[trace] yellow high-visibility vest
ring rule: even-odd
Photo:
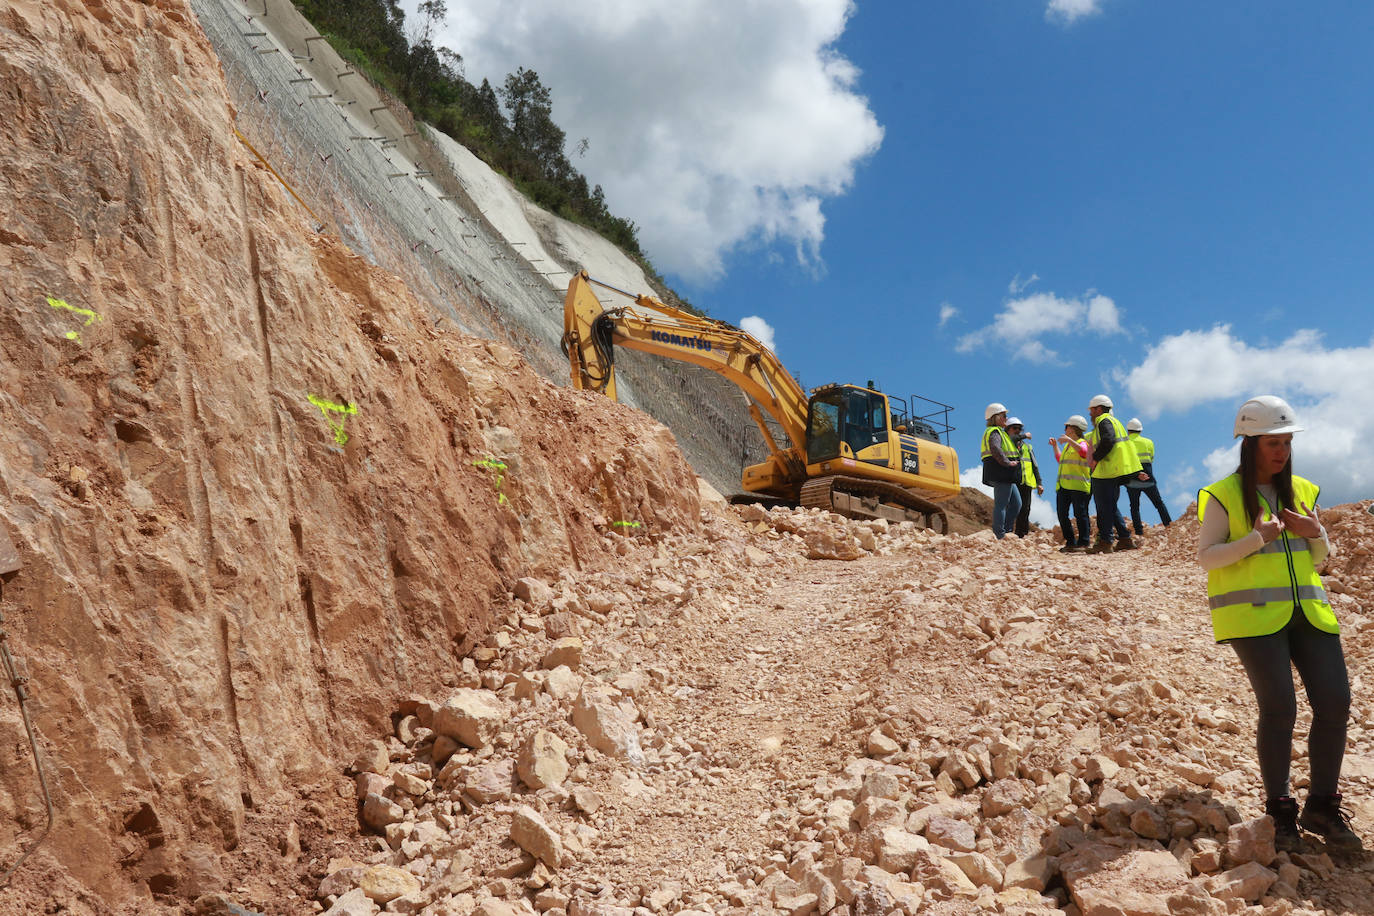
[[[1134,446],[1141,462],[1153,462],[1155,448],[1152,440],[1138,433],[1130,433],[1129,440]]]
[[[1061,448],[1057,481],[1058,489],[1070,490],[1082,492],[1090,492],[1090,484],[1091,468],[1087,458],[1080,455],[1074,445],[1070,444]]]
[[[1030,487],[1036,487],[1035,473],[1033,465],[1033,453],[1031,441],[1027,438],[1022,440],[1018,450],[1018,454],[1021,460],[1022,479],[1020,484]]]
[[[993,456],[992,449],[990,443],[991,434],[995,432],[1000,434],[1002,438],[1002,453],[1004,457],[1011,458],[1017,456],[1017,449],[1009,434],[1001,427],[993,425],[986,428],[982,437],[981,450],[981,458],[985,460]]]
[[[1288,623],[1295,608],[1300,608],[1309,621],[1320,630],[1339,634],[1339,627],[1320,577],[1313,564],[1307,539],[1283,533],[1260,550],[1232,564],[1208,571],[1207,588],[1215,640],[1219,641],[1276,633]],[[1200,523],[1214,499],[1228,515],[1228,543],[1246,537],[1254,528],[1246,519],[1240,474],[1236,473],[1198,492],[1198,518]],[[1314,507],[1319,495],[1319,487],[1295,474],[1292,478],[1294,499],[1302,506]],[[1260,513],[1267,519],[1272,518],[1276,509],[1260,497]]]
[[[1114,444],[1105,457],[1093,468],[1091,477],[1101,479],[1116,478],[1139,472],[1142,468],[1139,458],[1134,448],[1128,443],[1125,428],[1116,417],[1109,413],[1104,413],[1093,421],[1093,428],[1089,435],[1089,440],[1095,452],[1098,439],[1097,426],[1104,418],[1110,421],[1114,434]]]

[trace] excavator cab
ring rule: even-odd
[[[886,398],[880,393],[853,386],[836,386],[819,389],[809,403],[806,443],[808,465],[840,458],[872,459],[864,454],[876,445],[886,444],[890,437],[889,421],[890,415]]]

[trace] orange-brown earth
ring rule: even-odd
[[[1211,645],[1189,517],[1124,555],[1061,557],[1047,532],[998,543],[981,531],[973,496],[948,537],[801,511],[730,509],[699,489],[669,432],[637,412],[541,380],[510,347],[435,329],[427,303],[329,237],[302,232],[276,180],[237,144],[217,63],[185,2],[12,0],[0,13],[0,260],[5,308],[0,325],[0,518],[24,566],[2,595],[10,650],[24,663],[57,823],[0,894],[0,913],[472,913],[791,912],[1227,912],[1370,912],[1371,872],[1365,858],[1273,857],[1259,812],[1249,689],[1228,650]],[[1374,725],[1362,675],[1369,653],[1374,521],[1363,504],[1327,510],[1337,553],[1328,564],[1355,688],[1346,789],[1363,830],[1373,823]],[[29,847],[46,822],[18,707],[0,698],[0,869]]]

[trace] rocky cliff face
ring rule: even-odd
[[[236,140],[220,65],[184,0],[15,0],[0,11],[0,116],[6,147],[0,166],[0,351],[0,520],[19,549],[24,569],[4,590],[5,625],[26,671],[60,819],[24,880],[39,883],[62,868],[108,905],[192,879],[203,863],[238,843],[246,809],[326,766],[387,722],[399,694],[443,679],[504,609],[514,580],[595,562],[617,547],[615,521],[638,522],[644,535],[698,526],[697,483],[667,431],[628,409],[542,381],[511,348],[436,328],[430,310],[392,276],[368,265],[334,238],[302,231],[279,184]],[[22,725],[8,692],[0,702],[0,848],[10,862],[45,823]]]

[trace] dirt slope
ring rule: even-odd
[[[240,845],[256,807],[335,766],[339,749],[385,725],[398,696],[435,685],[498,616],[516,577],[599,560],[615,521],[692,531],[697,524],[696,482],[666,430],[630,410],[547,384],[509,348],[434,328],[429,308],[332,239],[300,232],[277,180],[250,159],[233,134],[217,63],[184,3],[14,3],[0,9],[0,116],[8,140],[0,172],[0,270],[5,278],[0,326],[0,516],[25,565],[3,594],[12,651],[26,663],[61,817],[42,854],[94,899],[119,908],[156,888],[181,891],[220,882],[217,856]],[[15,705],[0,702],[0,849],[15,850],[43,821]],[[51,884],[41,865],[28,880]]]

